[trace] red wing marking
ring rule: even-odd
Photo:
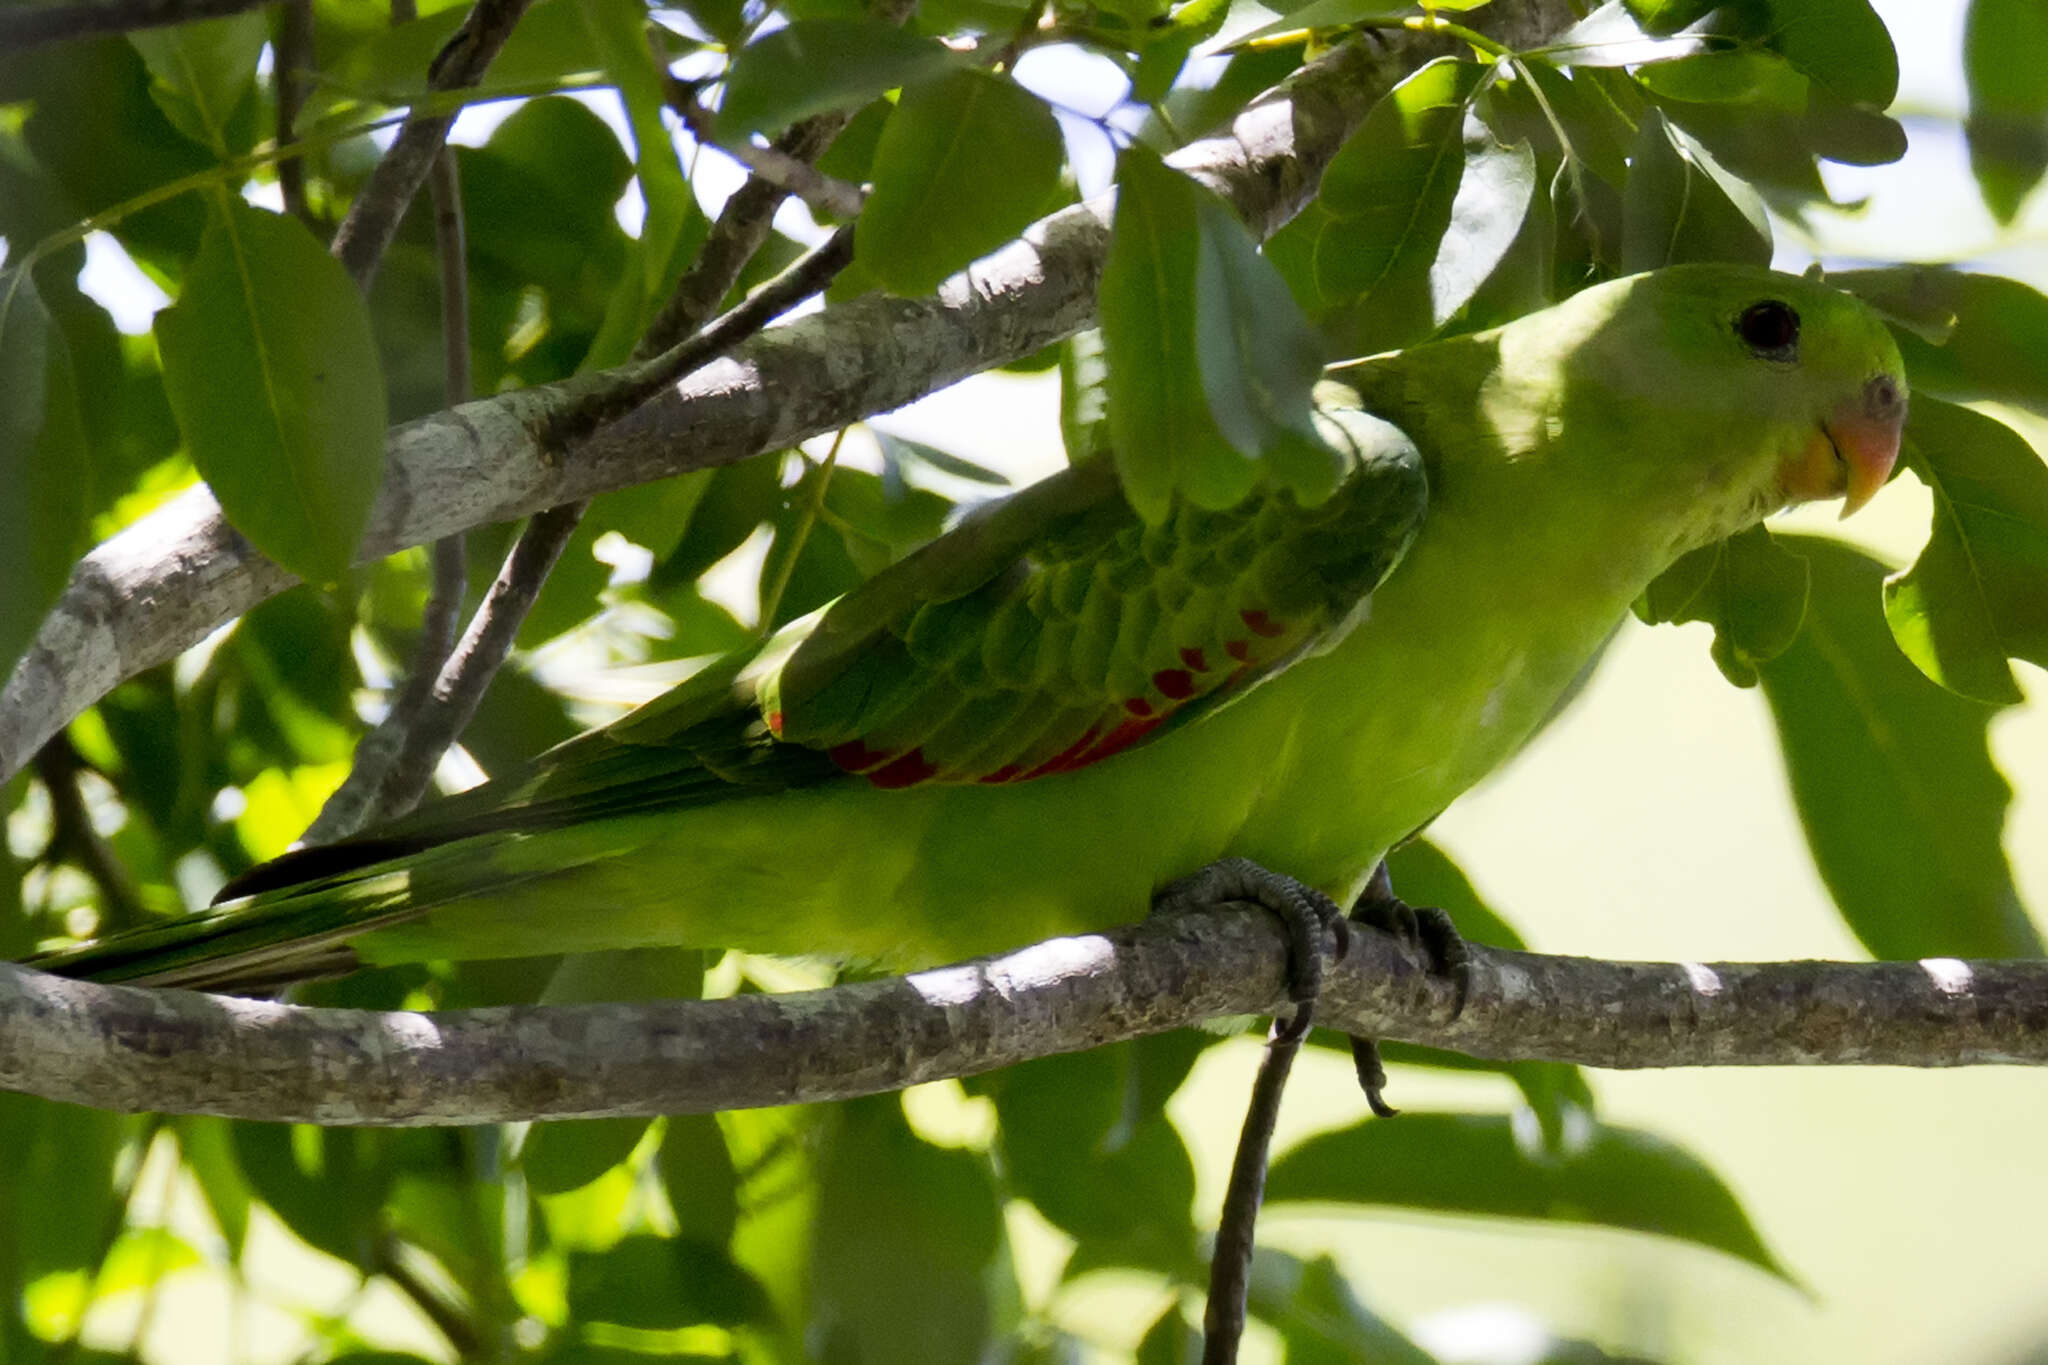
[[[1163,723],[1165,717],[1125,720],[1103,737],[1100,742],[1072,766],[1080,767],[1111,756],[1132,745]]]
[[[1131,715],[1142,718],[1151,716],[1154,709],[1149,701],[1143,698],[1129,698],[1122,705]]]
[[[1243,663],[1249,661],[1249,642],[1241,639],[1234,639],[1227,642],[1225,648],[1226,653],[1233,659]]]
[[[1183,647],[1178,650],[1180,660],[1190,670],[1196,672],[1204,672],[1209,669],[1203,652],[1200,648]]]
[[[828,756],[835,765],[848,772],[859,773],[875,767],[892,757],[888,751],[871,750],[862,741],[855,739],[839,745],[828,751]]]
[[[1184,700],[1194,695],[1195,689],[1191,674],[1186,670],[1170,669],[1156,672],[1152,678],[1153,685],[1167,698],[1173,700]]]
[[[1087,760],[1086,756],[1090,746],[1094,744],[1100,732],[1100,725],[1090,727],[1080,739],[1058,754],[1023,775],[1023,781],[1055,773],[1067,771],[1083,765]]]
[[[1009,763],[993,772],[979,778],[979,782],[985,784],[1003,784],[1017,779],[1023,775],[1022,765],[1015,763]]]
[[[1240,617],[1248,629],[1261,636],[1268,638],[1273,638],[1284,634],[1287,628],[1283,623],[1275,623],[1263,609],[1245,609],[1240,612]]]
[[[923,756],[920,749],[914,748],[898,758],[868,775],[869,780],[875,787],[883,789],[897,789],[921,783],[937,775],[938,768]]]
[[[779,710],[768,713],[767,724],[772,734],[778,738],[782,736],[783,724],[783,713]]]

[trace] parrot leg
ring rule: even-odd
[[[1454,986],[1453,1018],[1462,1012],[1469,991],[1471,970],[1469,949],[1448,914],[1438,907],[1411,907],[1394,894],[1384,860],[1375,870],[1350,913],[1350,920],[1382,931],[1424,954],[1430,973],[1450,980]],[[1350,1038],[1357,1077],[1375,1115],[1389,1118],[1399,1112],[1385,1102],[1383,1094],[1387,1079],[1376,1040],[1352,1034]]]
[[[1152,914],[1209,911],[1231,902],[1255,904],[1275,915],[1289,934],[1288,969],[1289,998],[1300,1006],[1292,1018],[1276,1026],[1276,1038],[1297,1042],[1309,1029],[1323,971],[1322,945],[1326,935],[1334,939],[1335,956],[1341,959],[1349,948],[1349,922],[1335,902],[1317,890],[1242,857],[1224,858],[1167,885],[1154,896]]]

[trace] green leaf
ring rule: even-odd
[[[993,1340],[991,1277],[1004,1236],[1001,1206],[988,1157],[968,1150],[938,1147],[917,1137],[906,1123],[899,1098],[889,1094],[846,1104],[819,1173],[818,1202],[810,1276],[811,1314],[808,1329],[824,1360],[900,1362],[904,1365],[943,1365],[981,1359]]]
[[[1225,204],[1204,192],[1195,197],[1200,246],[1195,273],[1197,358],[1210,415],[1226,440],[1240,452],[1263,461],[1272,481],[1291,491],[1302,505],[1317,505],[1334,493],[1346,470],[1344,458],[1323,439],[1315,425],[1311,395],[1326,362],[1322,340],[1299,310],[1279,273],[1262,257],[1245,226]]]
[[[1811,566],[1813,591],[1805,626],[1793,647],[1758,670],[1777,727],[1793,793],[1816,864],[1849,926],[1875,956],[1891,958],[2039,955],[2041,942],[2020,903],[1999,838],[2011,792],[1991,760],[1986,733],[1996,709],[1959,697],[1928,680],[1896,648],[1880,607],[1879,588],[1887,566],[1834,541],[1815,537],[1785,538]]]
[[[1719,167],[1703,148],[1652,110],[1640,124],[1624,196],[1623,270],[1632,273],[1684,262],[1721,261],[1768,265],[1773,251],[1766,213],[1754,190]]]
[[[1791,1275],[1766,1248],[1733,1193],[1705,1164],[1684,1149],[1650,1133],[1589,1120],[1562,1154],[1536,1150],[1506,1116],[1408,1112],[1396,1122],[1369,1120],[1310,1139],[1277,1158],[1267,1184],[1267,1204],[1302,1201],[1362,1204],[1591,1225],[1653,1233],[1718,1250],[1786,1279]]]
[[[1319,201],[1326,215],[1314,252],[1315,279],[1322,299],[1344,315],[1343,339],[1361,350],[1386,349],[1417,340],[1452,310],[1437,311],[1431,270],[1443,250],[1464,169],[1466,110],[1494,69],[1491,65],[1442,59],[1424,66],[1381,99],[1335,156],[1324,176]]]
[[[1607,0],[1555,40],[1543,45],[1541,52],[1546,59],[1559,66],[1622,67],[1688,56],[1710,50],[1707,42],[1696,34],[1678,34],[1667,22],[1671,15],[1691,6],[1681,3],[1655,5],[1657,24],[1639,24],[1633,12],[1647,7],[1638,0]]]
[[[670,1115],[657,1159],[680,1236],[723,1248],[730,1242],[739,1216],[739,1178],[717,1117],[711,1114]]]
[[[249,1185],[243,1178],[232,1149],[228,1121],[219,1118],[188,1116],[175,1121],[182,1168],[194,1178],[233,1258],[239,1259],[245,1242],[253,1198]]]
[[[1829,274],[1830,281],[1866,299],[1905,329],[1897,337],[1915,395],[1930,394],[1956,402],[1998,401],[2012,403],[2048,416],[2048,373],[2037,359],[2048,352],[2048,298],[2025,284],[1998,276],[1938,267],[1909,265]]]
[[[725,138],[739,138],[756,131],[771,132],[812,114],[864,104],[887,91],[939,75],[958,60],[942,43],[878,20],[865,18],[801,18],[749,44],[733,59],[719,116],[719,133]]]
[[[1934,493],[1933,529],[1927,545],[1911,568],[1885,582],[1886,616],[1900,648],[1931,679],[1960,694],[1991,703],[2015,703],[2023,700],[2006,660],[2017,657],[2048,668],[2048,466],[2016,431],[1989,416],[1923,396],[1916,397],[1909,418],[1908,465]]]
[[[1899,76],[1898,57],[1885,24],[1867,0],[1770,0],[1767,32],[1770,45],[1798,69],[1845,100],[1881,111],[1896,98]]]
[[[1654,93],[1669,99],[1693,102],[1760,104],[1801,111],[1806,108],[1810,82],[1780,55],[1751,48],[1712,52],[1646,65],[1638,72],[1638,79]]]
[[[1806,613],[1810,574],[1803,560],[1777,543],[1761,523],[1729,538],[1688,553],[1653,581],[1636,605],[1636,615],[1649,624],[1703,621],[1714,627],[1713,659],[1730,682],[1740,687],[1756,686],[1758,667],[1783,653],[1797,637]]]
[[[209,484],[230,522],[266,554],[310,582],[336,580],[352,561],[381,478],[386,407],[381,369],[365,306],[348,275],[299,222],[226,197],[218,204],[177,302],[157,315],[155,326],[171,405],[194,464]]]
[[[528,1185],[536,1194],[553,1195],[581,1188],[631,1156],[651,1121],[643,1116],[535,1123],[519,1155]]]
[[[1118,156],[1118,203],[1099,292],[1102,338],[1108,365],[1108,421],[1112,450],[1126,499],[1150,523],[1163,521],[1178,490],[1205,506],[1226,507],[1242,499],[1256,478],[1252,461],[1225,441],[1209,411],[1198,355],[1198,305],[1194,282],[1203,246],[1197,207],[1202,190],[1192,180],[1162,163],[1150,150],[1134,144]]]
[[[642,1233],[628,1236],[603,1253],[571,1253],[567,1304],[573,1320],[610,1323],[646,1330],[671,1330],[705,1323],[724,1326],[773,1324],[774,1308],[763,1286],[719,1248],[688,1239],[656,1237]]]
[[[1533,148],[1525,141],[1503,143],[1477,111],[1468,111],[1464,126],[1464,166],[1452,206],[1450,223],[1429,273],[1432,322],[1439,327],[1461,312],[1495,275],[1522,233],[1535,200],[1537,166]]]
[[[985,486],[1005,487],[1011,482],[1007,475],[933,446],[899,437],[877,428],[870,428],[880,449],[884,464],[883,481],[888,488],[897,489],[902,486],[904,469],[920,465],[950,476]]]
[[[873,163],[874,187],[856,225],[856,257],[887,290],[904,295],[924,294],[971,261],[1009,240],[1037,216],[1057,187],[1063,148],[1056,120],[1044,102],[1011,79],[975,70],[960,70],[908,87],[882,132]]]
[[[1251,1312],[1277,1329],[1285,1345],[1285,1365],[1343,1365],[1368,1361],[1376,1365],[1435,1365],[1435,1359],[1362,1305],[1337,1264],[1326,1255],[1305,1263],[1286,1253],[1261,1246],[1255,1259],[1248,1298]]]
[[[1972,166],[1985,203],[2000,222],[2009,224],[2048,168],[2048,72],[2031,56],[2048,50],[2048,9],[2035,0],[1973,0],[1967,11],[1963,52],[1970,107],[1965,127]]]
[[[254,83],[259,55],[269,38],[267,17],[259,11],[130,32],[127,39],[142,56],[153,78],[150,94],[172,124],[182,133],[219,156],[229,153],[228,123]]]
[[[8,493],[0,502],[0,583],[7,584],[4,607],[0,607],[0,677],[4,677],[30,644],[43,617],[57,599],[85,543],[94,471],[66,342],[45,307],[27,270],[0,271],[0,484]]]
[[[638,273],[622,279],[597,341],[583,366],[594,369],[622,362],[661,302],[669,280],[677,274],[676,248],[695,203],[681,169],[675,142],[662,118],[667,102],[665,73],[647,39],[647,11],[641,0],[581,0],[585,21],[625,105],[636,149],[636,170],[646,210],[637,246]]]
[[[1168,24],[1148,30],[1132,80],[1129,99],[1136,104],[1154,105],[1168,95],[1194,48],[1214,37],[1221,29],[1232,7],[1228,0],[1188,0],[1174,9]]]

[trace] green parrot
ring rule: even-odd
[[[1842,495],[1852,511],[1884,484],[1897,458],[1908,392],[1899,351],[1868,307],[1823,283],[1745,267],[1691,264],[1608,282],[1504,326],[1342,366],[1318,393],[1324,434],[1350,461],[1338,491],[1314,507],[1263,486],[1222,511],[1179,504],[1156,526],[1131,511],[1108,459],[1088,461],[989,505],[842,598],[612,724],[557,746],[525,767],[350,841],[292,852],[231,882],[213,910],[32,959],[35,966],[97,979],[254,990],[363,965],[677,945],[832,955],[902,969],[1138,919],[1163,887],[1225,857],[1244,857],[1348,904],[1385,854],[1519,749],[1552,712],[1650,581],[1684,552],[1746,528],[1786,504]]]

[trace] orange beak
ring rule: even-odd
[[[1843,518],[1860,509],[1886,484],[1898,460],[1907,399],[1896,380],[1881,375],[1868,381],[1858,394],[1839,403],[1798,453],[1781,468],[1781,487],[1788,503],[1838,496],[1844,497]]]

